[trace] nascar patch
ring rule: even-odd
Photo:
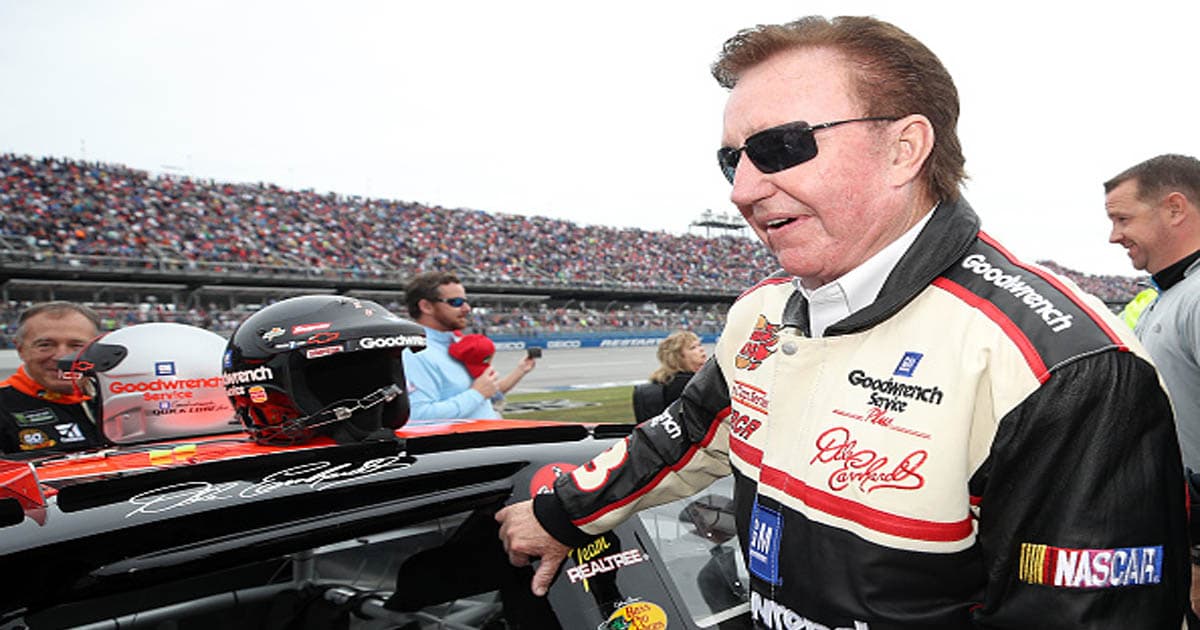
[[[1028,543],[1021,543],[1018,578],[1026,583],[1068,588],[1091,589],[1158,584],[1162,577],[1163,546],[1132,547],[1108,549],[1075,549]]]

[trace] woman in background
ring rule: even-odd
[[[650,382],[635,386],[633,394],[633,403],[635,418],[640,422],[660,414],[673,402],[678,399],[684,387],[690,379],[703,365],[707,358],[705,351],[698,336],[690,331],[680,330],[671,334],[658,345],[657,354],[660,365],[650,376]]]

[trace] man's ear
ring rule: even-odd
[[[1169,224],[1173,226],[1178,225],[1185,220],[1190,219],[1194,220],[1198,217],[1191,216],[1197,212],[1197,208],[1190,203],[1187,196],[1177,190],[1166,195],[1161,203],[1166,210]]]
[[[923,114],[912,114],[891,123],[899,127],[894,140],[891,167],[891,183],[895,185],[904,185],[916,179],[932,151],[934,144],[935,136],[932,124]]]
[[[423,315],[431,315],[434,311],[435,306],[434,303],[427,299],[420,299],[418,302],[418,307]]]

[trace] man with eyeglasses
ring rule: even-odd
[[[556,481],[553,491],[498,512],[504,548],[517,566],[541,558],[531,588],[544,594],[570,547],[583,544],[642,509],[698,492],[720,476],[734,474],[737,525],[749,578],[750,614],[757,628],[897,629],[902,628],[1179,628],[1187,605],[1188,563],[1184,486],[1169,402],[1135,338],[1099,301],[1043,269],[1024,263],[981,230],[978,217],[960,194],[964,161],[956,135],[958,99],[953,81],[935,54],[894,25],[865,17],[806,17],[791,23],[750,27],[727,41],[712,73],[729,91],[718,163],[732,186],[731,200],[783,267],[738,297],[712,357],[665,413],[638,426],[630,437]]]
[[[494,368],[489,366],[476,377],[471,376],[467,366],[451,355],[450,347],[462,337],[462,330],[468,326],[471,308],[463,285],[455,274],[448,272],[426,272],[409,279],[405,292],[406,305],[411,318],[426,329],[426,347],[417,353],[406,350],[402,356],[409,388],[410,420],[449,419],[493,419],[502,417],[493,405],[493,400],[501,400],[535,365],[535,360],[527,355],[507,376],[500,378]]]
[[[0,383],[0,448],[4,453],[59,452],[85,449],[106,444],[101,432],[89,416],[85,407],[88,398],[78,391],[74,382],[60,373],[57,362],[59,358],[77,352],[99,334],[99,316],[89,307],[68,302],[56,301],[37,304],[23,311],[19,317],[15,340],[18,355],[22,362],[16,373]]]

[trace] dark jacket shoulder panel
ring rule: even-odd
[[[1078,358],[1107,350],[1129,350],[1125,343],[1091,305],[1086,303],[1080,293],[1066,286],[1059,278],[1040,268],[1021,262],[982,231],[976,241],[956,263],[945,270],[932,284],[957,296],[996,322],[1020,349],[1039,380],[1044,381],[1055,368]]]

